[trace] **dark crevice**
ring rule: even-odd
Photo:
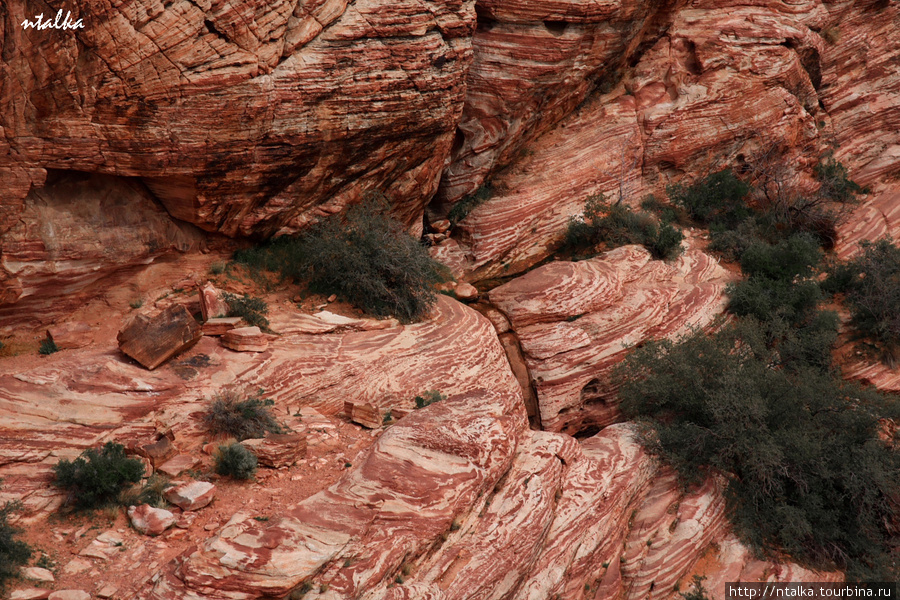
[[[545,20],[543,23],[545,27],[550,33],[556,37],[562,36],[565,32],[569,24],[568,22],[564,21],[560,21]]]

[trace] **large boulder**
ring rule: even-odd
[[[120,350],[152,371],[170,358],[196,344],[202,336],[201,326],[183,305],[174,305],[155,316],[137,315],[119,332],[117,338]]]

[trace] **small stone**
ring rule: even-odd
[[[96,595],[98,598],[107,599],[113,597],[119,589],[115,585],[108,583],[97,591]]]
[[[457,298],[461,300],[468,301],[474,300],[478,298],[479,293],[477,289],[469,283],[464,282],[458,284],[455,289],[454,292]]]
[[[225,333],[221,338],[222,345],[232,350],[242,352],[262,352],[268,349],[268,338],[261,331],[258,326],[249,327],[235,328]]]
[[[9,600],[46,600],[52,591],[48,589],[29,588],[12,591],[9,597]]]
[[[332,294],[327,298],[327,302],[331,303],[336,301],[337,300],[337,296],[336,294]]]
[[[206,531],[212,531],[218,528],[219,527],[218,523],[212,522],[205,524],[204,529]]]
[[[220,336],[233,329],[237,328],[241,323],[242,319],[239,317],[223,317],[219,318],[210,318],[203,324],[202,329],[203,334],[209,336]]]
[[[26,579],[47,583],[51,583],[55,581],[55,579],[51,571],[47,569],[38,567],[28,567],[23,569],[22,570],[22,576]]]
[[[91,597],[89,593],[83,590],[66,589],[68,590],[60,590],[53,592],[48,596],[48,600],[91,600]]]
[[[214,318],[224,317],[228,314],[229,307],[224,298],[224,294],[211,283],[206,283],[199,291],[201,313],[203,321],[207,321]]]
[[[193,481],[166,490],[164,494],[168,501],[186,511],[193,510],[197,510],[206,506],[211,502],[215,494],[216,486],[208,482],[197,481]]]
[[[155,442],[141,446],[136,449],[137,453],[141,456],[149,459],[154,464],[159,464],[173,456],[177,453],[177,449],[168,437],[164,436]]]
[[[180,514],[175,522],[175,526],[181,529],[188,529],[193,523],[197,516],[198,513],[190,512]]]
[[[171,477],[177,477],[186,471],[190,470],[199,462],[199,458],[192,455],[179,454],[157,467],[159,471]]]
[[[431,229],[437,233],[443,233],[449,230],[451,226],[451,222],[447,219],[443,219],[434,222],[430,224]]]
[[[240,443],[255,453],[260,465],[273,468],[293,465],[306,454],[307,443],[306,434],[292,433],[290,434],[274,434],[262,439],[251,439],[245,440]]]
[[[91,569],[93,565],[89,562],[81,558],[76,558],[67,563],[63,568],[63,574],[78,574]]]
[[[130,520],[135,529],[147,535],[159,535],[174,524],[176,519],[175,515],[171,512],[163,509],[158,509],[144,504],[139,506],[130,506],[127,511]]]
[[[379,408],[369,403],[357,403],[345,402],[345,412],[352,421],[368,428],[381,428],[384,420],[384,416]]]
[[[69,349],[81,348],[90,344],[93,340],[92,328],[87,323],[81,322],[70,322],[49,327],[46,332],[47,336],[60,350]]]

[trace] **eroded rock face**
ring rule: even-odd
[[[581,444],[567,435],[523,430],[521,413],[503,415],[504,395],[481,390],[421,409],[386,431],[360,467],[327,490],[303,502],[275,522],[262,527],[247,514],[236,515],[219,534],[190,554],[178,568],[171,568],[143,598],[257,598],[264,594],[282,595],[307,580],[311,585],[307,595],[319,599],[354,598],[373,600],[404,598],[464,599],[469,598],[536,600],[557,596],[637,600],[675,597],[675,590],[692,572],[706,573],[709,565],[699,560],[709,551],[718,551],[718,567],[730,573],[761,576],[772,581],[840,581],[839,574],[809,572],[790,564],[780,567],[752,560],[749,551],[728,534],[722,494],[715,479],[690,494],[679,491],[673,472],[662,468],[638,445],[631,424],[612,426]],[[719,598],[729,580],[717,578],[712,590]]]
[[[33,323],[38,315],[53,306],[58,311],[65,311],[66,299],[101,279],[149,263],[159,256],[172,250],[185,251],[199,248],[203,238],[195,228],[173,221],[139,181],[102,175],[56,172],[43,187],[35,187],[24,197],[18,210],[14,210],[6,189],[0,203],[0,326]],[[9,221],[2,222],[3,214],[9,214]],[[6,159],[0,154],[0,165]]]
[[[574,433],[590,427],[601,427],[614,422],[619,416],[614,400],[614,388],[609,379],[611,369],[623,359],[630,347],[645,340],[676,336],[707,325],[723,311],[725,304],[724,287],[734,278],[710,256],[691,247],[674,262],[655,261],[642,246],[623,246],[593,259],[577,262],[551,262],[492,290],[490,300],[508,316],[521,344],[536,392],[543,429]]]
[[[460,198],[471,193],[498,167],[510,163],[525,141],[551,127],[572,111],[596,86],[609,91],[617,85],[622,75],[621,71],[645,36],[656,35],[675,2],[658,1],[640,2],[605,2],[564,1],[539,2],[478,0],[478,28],[474,35],[475,59],[469,75],[466,102],[449,165],[445,170],[438,198],[438,213]]]
[[[576,77],[546,92],[539,77],[530,87],[503,75],[507,63],[492,55],[492,43],[501,44],[524,65],[555,43],[515,35],[504,29],[528,30],[531,16],[515,3],[507,12],[485,2],[485,16],[496,10],[500,16],[476,31],[475,81],[461,126],[466,140],[448,167],[434,208],[444,210],[453,200],[477,188],[488,172],[494,171],[490,198],[471,212],[433,252],[458,274],[473,280],[516,274],[546,258],[560,243],[568,218],[580,214],[587,196],[598,193],[636,205],[648,192],[664,198],[667,184],[691,181],[729,165],[761,186],[766,181],[792,193],[809,194],[818,188],[812,170],[828,149],[838,148],[836,156],[863,185],[882,184],[900,170],[900,139],[898,133],[900,78],[889,68],[900,51],[887,33],[900,25],[900,10],[893,3],[873,2],[826,4],[816,0],[787,4],[764,1],[752,2],[665,3],[645,22],[619,87],[599,86],[602,93],[560,116],[553,112],[570,89],[575,93],[584,81]],[[601,6],[550,2],[540,7],[548,14],[579,14]],[[596,32],[619,21],[615,15],[602,22],[584,23]],[[567,40],[573,30],[570,23],[558,41]],[[504,16],[515,13],[514,25],[504,25]],[[543,108],[546,101],[548,119],[535,117]],[[625,5],[613,10],[633,10]]]
[[[465,74],[472,57],[473,1],[422,4],[411,0],[387,3],[376,0],[299,3],[289,0],[197,4],[183,0],[170,3],[143,1],[127,6],[88,4],[78,6],[85,27],[76,33],[23,29],[22,21],[47,10],[28,0],[12,0],[3,11],[6,50],[0,62],[0,121],[7,141],[0,144],[0,170],[15,183],[4,202],[5,218],[14,218],[32,184],[39,185],[41,169],[72,169],[142,178],[173,216],[208,230],[231,234],[268,233],[301,226],[314,216],[334,211],[371,188],[381,188],[397,201],[396,213],[409,224],[420,214],[427,198],[433,193],[462,107]]]

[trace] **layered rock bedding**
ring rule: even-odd
[[[900,4],[883,0],[602,1],[376,0],[80,3],[81,30],[22,28],[36,14],[76,9],[70,3],[11,0],[0,7],[0,498],[23,502],[17,522],[27,539],[55,562],[12,591],[13,598],[45,598],[51,588],[103,598],[184,599],[318,598],[323,599],[677,599],[702,574],[713,598],[724,597],[726,581],[841,581],[841,573],[816,573],[786,560],[762,561],[735,536],[728,523],[720,479],[688,491],[641,444],[634,424],[621,422],[610,373],[634,345],[708,326],[722,314],[734,270],[707,253],[704,233],[688,230],[681,257],[659,262],[640,246],[624,246],[583,261],[555,260],[566,227],[592,194],[631,206],[724,168],[800,195],[816,192],[815,166],[830,152],[868,192],[837,227],[836,257],[854,256],[861,241],[900,235]],[[221,315],[226,308],[207,281],[241,244],[296,231],[375,192],[385,194],[392,211],[458,278],[456,298],[481,301],[474,308],[442,295],[428,319],[414,325],[366,318],[346,305],[218,275],[217,287],[266,294],[271,309],[268,332]],[[173,508],[152,539],[128,527],[125,515],[56,517],[66,494],[51,485],[54,464],[111,440],[187,490],[203,479],[216,480],[196,509]],[[209,475],[217,446],[200,419],[211,397],[230,386],[264,390],[286,433],[244,442],[262,457],[257,480],[244,484]],[[137,364],[120,351],[116,333],[172,312],[189,333],[172,353],[153,348],[146,327],[132,336]],[[844,375],[897,392],[898,370],[846,351]],[[440,400],[417,410],[414,397],[433,392]],[[38,343],[47,338],[61,351],[38,357]],[[150,507],[131,512],[149,523]]]

